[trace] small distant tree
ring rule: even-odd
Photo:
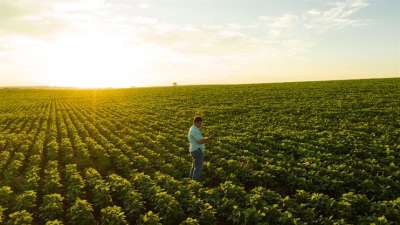
[[[177,86],[178,85],[177,82],[173,82],[172,84],[173,86]]]

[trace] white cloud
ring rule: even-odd
[[[263,22],[263,26],[273,38],[281,38],[284,36],[288,36],[286,35],[292,32],[290,32],[295,26],[299,25],[299,16],[292,14],[288,13],[280,16],[274,17],[259,16],[259,20]]]
[[[158,23],[159,22],[157,18],[147,17],[143,17],[139,16],[134,18],[134,22],[135,22],[141,25],[154,25]]]
[[[304,22],[307,29],[312,29],[317,31],[322,32],[333,29],[338,29],[346,27],[351,27],[363,25],[367,24],[368,20],[353,18],[354,15],[362,9],[368,6],[370,4],[365,0],[343,0],[345,1],[340,1],[329,4],[330,8],[323,10],[313,9],[309,11],[302,16]]]
[[[275,29],[285,29],[294,26],[298,19],[298,17],[297,15],[289,14],[284,14],[284,15],[276,17],[273,17],[261,16],[258,18],[262,21],[264,21],[267,23],[268,27]]]
[[[16,34],[34,36],[45,36],[50,35],[55,32],[61,29],[64,25],[62,22],[42,15],[41,13],[45,12],[48,9],[46,4],[43,4],[45,1],[38,3],[28,0],[20,0],[16,1],[10,0],[1,0],[0,5],[0,36],[14,35]]]
[[[147,9],[151,7],[151,5],[147,3],[140,3],[136,6],[138,6],[138,8],[143,9]]]
[[[367,0],[343,0],[333,2],[327,4],[327,8],[323,9],[311,9],[303,13],[297,14],[292,14],[288,13],[281,16],[274,17],[260,16],[258,20],[264,22],[264,26],[268,29],[271,35],[281,37],[282,33],[287,33],[296,28],[297,30],[305,28],[307,30],[311,30],[317,33],[325,32],[331,30],[357,26],[366,25],[369,20],[354,18],[354,15],[362,9],[370,5]]]
[[[313,9],[306,12],[310,15],[321,15],[321,12],[317,10]]]

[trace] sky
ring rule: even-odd
[[[0,86],[31,86],[35,85],[86,87],[121,87],[170,85],[174,82],[181,84],[218,84],[255,83],[396,77],[400,77],[400,1],[394,0],[184,0],[0,0]]]

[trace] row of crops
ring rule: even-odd
[[[0,224],[14,225],[31,224],[112,225],[125,224],[208,224],[398,224],[400,217],[400,79],[382,79],[378,80],[362,80],[227,86],[200,86],[106,90],[68,90],[6,89],[0,90]],[[187,179],[191,163],[186,134],[194,115],[202,115],[205,121],[204,133],[214,132],[218,136],[206,148],[202,180],[199,182]]]

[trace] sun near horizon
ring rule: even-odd
[[[60,38],[49,47],[49,86],[63,86],[85,88],[120,87],[128,87],[136,83],[134,73],[130,73],[125,67],[131,60],[135,63],[140,62],[140,53],[137,48],[134,52],[127,50],[114,39],[103,36],[100,33],[88,35],[78,35]],[[99,53],[100,51],[108,52],[106,54]]]

